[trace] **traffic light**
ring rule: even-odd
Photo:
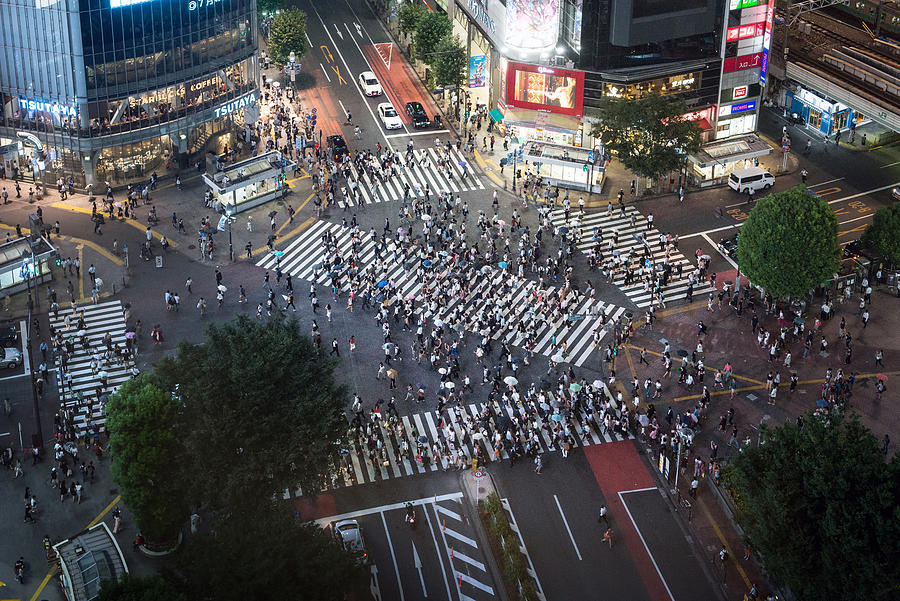
[[[62,264],[62,262],[60,256],[57,256],[55,260],[55,263],[57,267],[61,266]]]

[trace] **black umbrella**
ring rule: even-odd
[[[277,215],[277,211],[275,209],[268,214],[268,216],[270,219],[276,216]]]
[[[677,354],[682,357],[686,357],[688,354],[687,350],[681,349],[677,351]]]

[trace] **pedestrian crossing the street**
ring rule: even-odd
[[[453,409],[444,410],[444,417],[432,410],[388,420],[378,420],[376,431],[377,444],[365,445],[352,441],[341,450],[342,459],[341,474],[335,474],[325,488],[333,489],[463,467],[471,467],[477,451],[475,445],[481,445],[488,463],[510,460],[510,456],[502,445],[496,454],[489,432],[478,421],[486,407],[485,403],[460,404],[459,416]],[[561,425],[569,429],[572,447],[583,447],[635,438],[631,434],[605,427],[597,413],[584,411],[580,416],[572,415]],[[547,428],[540,428],[535,453],[560,452],[560,443]],[[501,407],[495,403],[491,430],[495,432],[503,430],[495,426],[501,419],[506,423],[519,419],[511,407]],[[604,386],[603,390],[614,413],[617,412],[615,400]],[[292,491],[286,490],[283,497],[290,498]],[[293,492],[293,496],[303,496],[299,489]],[[529,461],[531,457],[521,457],[517,461]],[[442,450],[435,455],[435,444]]]
[[[602,252],[606,265],[604,272],[614,271],[611,282],[621,289],[628,298],[639,308],[645,308],[656,302],[653,292],[653,284],[641,278],[639,266],[646,265],[645,248],[649,246],[651,267],[659,273],[666,261],[666,244],[660,244],[661,231],[652,226],[648,228],[648,219],[632,206],[626,205],[624,213],[617,207],[609,214],[605,211],[591,212],[581,217],[577,209],[571,210],[568,223],[563,209],[553,210],[550,215],[551,223],[557,227],[569,227],[569,235],[580,236],[577,248],[588,255],[595,246],[594,237],[599,229],[602,234]],[[672,268],[672,272],[662,289],[664,302],[686,299],[692,276],[694,280],[692,295],[704,294],[714,289],[705,279],[701,280],[694,264],[675,248],[669,252],[668,261]],[[620,267],[627,264],[633,265],[635,272],[633,280],[627,284],[625,270]],[[618,235],[617,242],[611,247],[616,231]],[[609,269],[613,262],[617,265],[614,270]]]
[[[613,329],[615,324],[624,313],[626,309],[583,295],[578,298],[570,312],[571,319],[556,322],[535,317],[534,304],[539,286],[537,282],[525,280],[513,291],[503,312],[504,322],[492,339],[519,346],[525,341],[519,327],[533,319],[537,320],[537,341],[532,351],[552,358],[562,353],[568,361],[577,366],[583,366],[597,349],[601,340]],[[333,234],[342,253],[348,253],[352,243],[350,229],[334,223],[317,221],[281,251],[280,265],[283,272],[304,280],[313,281],[320,285],[330,285],[332,273],[322,269],[323,253],[320,240],[327,231]],[[388,271],[386,279],[402,292],[403,297],[420,299],[424,281],[418,277],[412,265],[405,265],[401,256],[389,257],[393,251],[388,247],[385,263]],[[453,298],[443,308],[448,312],[462,302],[462,312],[466,317],[466,327],[471,331],[477,320],[477,313],[494,302],[488,297],[478,300]],[[375,260],[375,242],[367,235],[360,239],[360,264],[356,267],[361,271]],[[487,278],[498,283],[507,276],[500,268],[486,267],[475,277],[479,280]],[[274,269],[278,258],[272,252],[256,264],[266,269]],[[425,282],[447,275],[448,269],[444,271],[434,270],[426,272]],[[340,270],[342,278],[350,266],[343,266]],[[349,289],[349,284],[345,282],[343,290]]]
[[[360,172],[354,163],[350,164],[352,183],[346,197],[337,201],[338,206],[342,208],[359,205],[403,200],[408,185],[410,199],[424,198],[426,188],[430,190],[430,198],[435,198],[440,194],[449,192],[455,194],[466,191],[484,189],[484,185],[472,169],[462,154],[452,146],[450,152],[451,160],[442,160],[441,154],[447,152],[433,147],[413,150],[414,160],[406,161],[398,174],[385,177],[373,176],[364,171]]]
[[[62,406],[70,415],[77,432],[82,435],[93,426],[102,426],[105,422],[104,403],[98,397],[98,388],[102,395],[114,393],[124,382],[132,377],[133,361],[126,357],[119,359],[114,352],[109,353],[112,359],[107,361],[103,357],[108,348],[126,348],[126,337],[127,329],[124,308],[119,300],[77,306],[76,311],[60,311],[57,317],[50,316],[50,323],[54,330],[61,332],[64,344],[57,353],[59,395]],[[67,360],[63,363],[61,354],[65,349],[65,340],[70,342]],[[96,366],[92,368],[92,359],[99,357]],[[85,325],[81,330],[78,325]]]

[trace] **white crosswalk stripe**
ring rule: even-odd
[[[580,217],[577,209],[570,211],[570,219],[566,222],[564,209],[558,209],[551,212],[550,217],[553,226],[570,228],[570,234],[581,237],[576,247],[587,255],[597,245],[593,239],[599,227],[602,233],[601,249],[605,260],[623,260],[627,257],[635,271],[634,280],[627,284],[624,271],[617,270],[612,282],[621,289],[635,305],[641,308],[649,307],[654,302],[652,284],[642,279],[640,274],[645,262],[645,247],[649,245],[651,264],[659,271],[666,261],[666,248],[659,242],[661,233],[654,227],[647,228],[647,219],[632,206],[626,205],[624,215],[616,206],[610,215],[606,211],[592,212]],[[706,294],[714,288],[705,280],[699,281],[699,273],[694,265],[677,250],[669,251],[668,262],[672,267],[672,272],[663,288],[664,302],[686,299],[691,276],[694,280],[692,295]],[[614,233],[618,231],[618,240],[613,246]]]
[[[370,174],[364,170],[360,172],[352,162],[350,168],[353,193],[337,201],[337,205],[342,208],[352,206],[402,200],[407,186],[410,190],[409,194],[411,198],[424,198],[426,186],[430,191],[432,199],[441,193],[455,193],[486,188],[470,166],[465,168],[465,175],[460,163],[467,160],[453,147],[450,152],[451,160],[442,160],[443,150],[439,152],[435,147],[413,150],[414,160],[407,162],[403,161],[402,167],[396,175],[385,177]]]
[[[546,321],[534,311],[538,284],[532,281],[524,281],[511,293],[512,303],[504,309],[502,326],[492,338],[520,347],[524,341],[519,331],[534,322],[537,341],[532,351],[551,357],[565,348],[569,362],[579,367],[585,365],[600,343],[626,310],[622,307],[614,306],[603,301],[582,296],[574,307],[572,323]],[[318,221],[292,241],[280,254],[281,270],[293,277],[316,282],[321,285],[331,284],[331,273],[322,269],[323,253],[320,240],[327,231],[333,234],[342,253],[348,252],[352,244],[350,229],[324,221]],[[404,264],[401,258],[386,262],[386,278],[408,298],[412,295],[421,301],[422,282],[417,280],[416,272]],[[455,298],[447,303],[445,310],[452,310],[462,303],[462,310],[468,330],[472,329],[482,309],[496,307],[490,298],[461,301]],[[358,241],[360,245],[358,270],[362,271],[375,260],[376,246],[367,234]],[[504,276],[499,268],[491,267],[477,278],[499,282]],[[274,269],[279,258],[275,253],[271,253],[257,263],[260,268]],[[342,266],[339,270],[343,280],[349,266]],[[425,277],[432,279],[442,274],[434,271]],[[349,283],[344,283],[344,290],[349,289]]]
[[[427,473],[441,469],[456,469],[454,451],[462,454],[465,466],[470,466],[476,451],[475,444],[482,445],[488,462],[510,459],[505,448],[497,458],[492,448],[489,436],[475,442],[469,434],[471,421],[476,420],[486,407],[485,403],[472,403],[462,408],[461,417],[457,418],[453,409],[446,409],[443,417],[432,411],[401,417],[395,421],[395,427],[383,420],[375,430],[380,444],[371,445],[371,450],[357,441],[349,444],[343,451],[343,477],[337,476],[328,488],[338,488]],[[567,423],[575,446],[583,447],[634,438],[631,434],[624,434],[620,431],[606,430],[598,414],[584,410],[580,415],[571,417]],[[558,451],[558,445],[551,445],[551,435],[542,429],[539,446],[540,453]],[[515,417],[515,411],[510,407],[502,408],[494,404],[495,416]],[[447,450],[447,454],[434,458],[432,449],[436,442]],[[491,421],[491,429],[498,432],[497,417]],[[614,411],[616,402],[604,387]],[[419,448],[426,450],[421,456],[417,453]],[[285,496],[290,497],[289,491],[285,491]],[[529,461],[524,457],[519,461]]]
[[[116,300],[95,304],[86,304],[78,307],[74,316],[70,311],[62,312],[55,318],[51,315],[50,324],[57,331],[62,331],[63,340],[71,340],[74,344],[74,352],[70,353],[64,371],[59,357],[57,359],[60,387],[60,399],[64,408],[71,413],[73,422],[80,435],[89,430],[90,425],[102,426],[105,422],[105,414],[97,396],[98,387],[102,387],[101,376],[104,370],[107,375],[107,382],[101,393],[113,393],[126,381],[132,377],[133,361],[127,360],[120,362],[112,361],[94,371],[91,366],[92,354],[102,354],[107,348],[103,341],[106,334],[110,334],[112,347],[126,346],[126,320],[121,302]],[[87,336],[89,343],[85,348],[79,332]],[[71,387],[65,385],[65,374],[71,375]],[[83,319],[85,328],[79,331],[79,316]],[[69,328],[66,330],[66,318],[69,314]]]

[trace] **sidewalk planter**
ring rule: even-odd
[[[487,532],[492,552],[495,558],[502,568],[503,583],[512,600],[523,601],[540,601],[541,597],[538,593],[531,570],[529,559],[525,552],[519,535],[513,528],[504,503],[496,493],[491,493],[485,500],[478,503],[479,515]]]
[[[178,539],[160,542],[147,542],[139,547],[140,552],[145,556],[153,559],[157,559],[169,556],[176,552],[183,542],[183,533],[179,532],[177,538]]]

